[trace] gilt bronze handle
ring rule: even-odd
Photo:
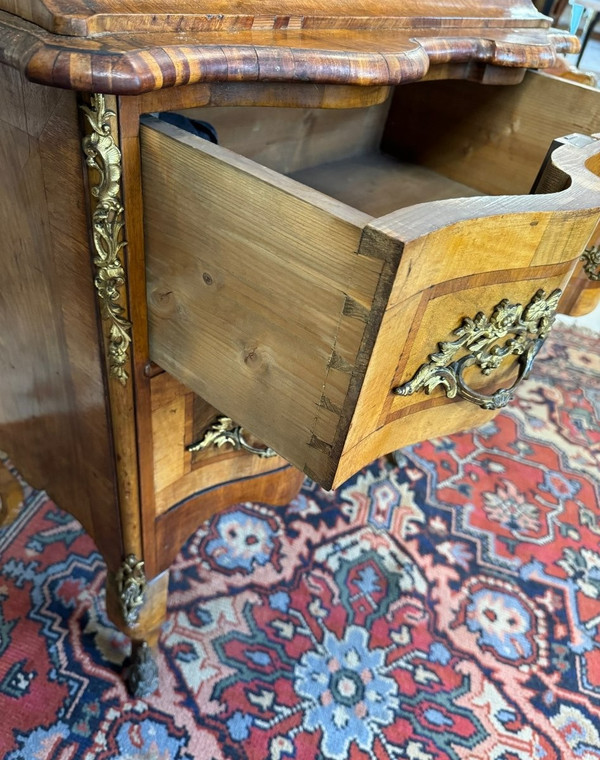
[[[585,250],[581,257],[583,264],[583,268],[589,279],[593,281],[600,281],[600,246],[595,245],[585,249]]]
[[[515,390],[519,383],[527,377],[532,367],[533,362],[552,326],[562,291],[556,288],[548,297],[543,290],[538,290],[527,305],[513,304],[505,299],[495,306],[489,318],[479,311],[474,318],[465,317],[459,327],[452,332],[458,339],[438,343],[438,352],[429,355],[427,362],[421,365],[410,381],[392,389],[396,395],[407,396],[422,390],[429,394],[434,388],[440,385],[444,387],[448,398],[459,396],[484,409],[496,410],[506,406],[514,396]],[[510,388],[502,388],[489,395],[473,389],[464,381],[463,373],[468,367],[477,366],[485,376],[500,366],[504,359],[511,355],[518,356],[519,372],[515,382]]]
[[[221,447],[228,444],[232,446],[235,451],[241,449],[254,454],[262,458],[268,458],[276,456],[276,452],[271,448],[266,446],[260,447],[254,446],[246,441],[243,434],[243,428],[236,425],[231,418],[224,416],[219,416],[215,422],[204,434],[200,440],[187,446],[186,450],[190,452],[195,452],[205,450],[212,446]]]

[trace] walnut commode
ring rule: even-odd
[[[0,223],[2,242],[0,443],[22,475],[76,517],[93,537],[108,566],[107,607],[112,619],[133,641],[127,676],[131,692],[141,697],[158,687],[153,651],[166,610],[169,565],[185,539],[214,512],[243,499],[284,505],[297,493],[305,473],[327,488],[335,487],[378,456],[413,442],[480,424],[494,415],[526,376],[558,310],[583,314],[598,301],[597,224],[600,213],[600,142],[571,132],[593,132],[600,119],[600,93],[526,68],[546,69],[578,45],[524,0],[403,1],[394,14],[382,0],[248,2],[243,13],[224,0],[159,0],[124,4],[114,0],[0,0]],[[0,478],[4,521],[14,515],[19,488],[8,475]]]

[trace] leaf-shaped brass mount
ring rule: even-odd
[[[94,263],[96,269],[95,284],[100,302],[102,319],[110,321],[108,353],[110,373],[124,386],[128,378],[126,367],[131,336],[131,324],[125,316],[125,309],[120,305],[121,291],[125,285],[125,273],[120,255],[126,243],[122,236],[124,210],[120,200],[121,154],[112,133],[111,118],[115,117],[115,112],[107,109],[103,94],[96,94],[91,97],[90,106],[81,106],[92,132],[84,137],[82,143],[88,167],[96,172],[97,182],[91,186],[91,195],[97,199],[92,215],[92,224]]]
[[[276,456],[276,452],[272,449],[268,447],[256,447],[248,443],[243,436],[243,429],[234,422],[231,418],[224,416],[219,416],[213,425],[207,430],[202,438],[197,442],[186,447],[186,451],[195,452],[204,450],[214,446],[219,448],[225,445],[231,445],[235,451],[242,449],[263,458],[268,458]]]
[[[116,575],[117,591],[120,603],[124,621],[129,626],[135,625],[138,619],[139,611],[144,602],[144,596],[146,585],[146,580],[143,561],[137,559],[136,555],[130,554],[126,558],[122,563]]]
[[[453,331],[457,340],[438,343],[438,352],[429,355],[428,361],[419,368],[411,380],[392,391],[398,395],[407,396],[423,389],[428,394],[439,385],[444,387],[448,398],[459,396],[484,409],[495,410],[505,406],[512,400],[517,385],[528,376],[535,358],[552,326],[562,291],[556,288],[548,297],[544,290],[538,290],[527,305],[513,304],[505,299],[495,306],[492,315],[488,318],[481,311],[473,318],[465,317],[460,326]],[[485,376],[500,366],[504,359],[511,355],[518,356],[519,372],[515,383],[509,388],[502,388],[490,395],[483,394],[469,387],[462,374],[468,367],[477,366]],[[468,352],[458,358],[454,358],[460,351]]]
[[[590,248],[586,248],[581,257],[583,264],[583,268],[589,279],[593,281],[600,281],[600,246],[591,246]]]

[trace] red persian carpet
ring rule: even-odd
[[[600,335],[562,327],[556,329],[515,401],[491,423],[473,431],[416,445],[368,467],[332,494],[307,481],[299,497],[284,508],[241,503],[216,516],[188,541],[172,567],[169,617],[163,632],[159,657],[161,691],[145,701],[129,699],[118,674],[129,644],[105,618],[103,587],[106,566],[78,524],[38,492],[28,492],[25,508],[15,523],[0,533],[0,756],[5,760],[223,760],[368,760],[598,760],[600,756],[600,423]]]

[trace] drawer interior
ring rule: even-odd
[[[221,145],[376,217],[421,202],[478,195],[521,195],[529,193],[548,148],[555,138],[575,132],[590,134],[597,132],[600,121],[600,98],[598,90],[541,73],[529,72],[522,84],[493,86],[465,81],[430,81],[398,86],[386,103],[362,109],[316,109],[228,107],[189,109],[180,113],[215,124]]]
[[[223,107],[191,109],[179,112],[183,116],[211,124],[215,129],[220,145],[372,216],[382,216],[395,210],[420,203],[443,199],[481,195],[479,190],[465,182],[450,178],[434,168],[421,165],[418,160],[403,159],[398,145],[382,146],[388,120],[394,116],[395,110],[390,111],[392,99],[382,104],[362,109],[298,109],[267,107]]]
[[[392,155],[379,151],[319,165],[293,173],[291,177],[304,184],[339,200],[363,212],[376,217],[383,216],[396,210],[420,203],[451,198],[476,196],[481,193],[464,183],[457,182],[429,168],[405,161],[400,161]]]

